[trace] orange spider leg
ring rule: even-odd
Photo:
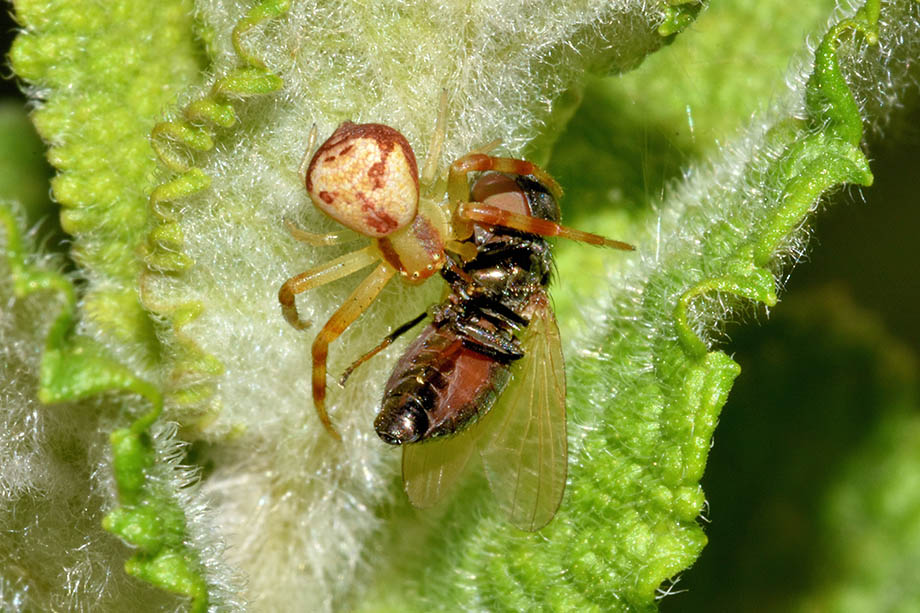
[[[464,202],[458,211],[458,216],[478,223],[501,226],[543,236],[557,236],[586,243],[614,248],[622,250],[634,250],[635,247],[627,243],[611,239],[595,234],[574,229],[546,220],[505,210],[494,206],[477,202]]]
[[[337,338],[365,311],[396,272],[395,268],[383,261],[370,275],[363,280],[342,305],[328,320],[315,338],[312,347],[313,368],[312,373],[312,386],[314,405],[322,424],[331,435],[341,441],[341,437],[332,425],[325,408],[328,345]]]
[[[369,246],[363,249],[349,253],[288,279],[280,288],[278,298],[282,306],[283,315],[290,325],[299,330],[303,330],[310,326],[311,322],[301,320],[297,312],[295,296],[311,289],[331,282],[351,274],[377,261],[380,256]]]
[[[489,156],[482,153],[470,153],[460,158],[451,164],[448,181],[448,192],[451,203],[466,201],[469,196],[469,187],[466,175],[471,172],[497,171],[524,176],[531,175],[547,188],[554,197],[558,199],[562,196],[562,189],[552,176],[536,165],[525,160]]]

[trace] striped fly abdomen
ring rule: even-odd
[[[449,435],[461,430],[479,415],[488,410],[507,385],[510,375],[508,364],[466,347],[460,337],[448,326],[438,327],[429,324],[403,354],[386,385],[381,409],[374,423],[378,435],[388,443],[397,445]]]

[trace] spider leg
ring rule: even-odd
[[[303,157],[298,168],[298,174],[303,184],[306,184],[306,175],[307,169],[314,153],[314,148],[317,136],[317,128],[315,123],[314,123],[309,134],[307,146]]]
[[[373,263],[379,258],[369,245],[363,249],[346,254],[321,265],[290,278],[280,288],[278,298],[281,304],[283,315],[290,325],[299,330],[303,330],[310,326],[311,322],[300,319],[296,306],[295,296],[311,289],[347,276]]]
[[[448,98],[446,89],[442,89],[439,102],[439,112],[437,117],[435,130],[432,136],[431,141],[424,166],[420,178],[421,185],[430,185],[434,180],[442,148],[446,133],[446,122]]]
[[[372,273],[365,278],[325,324],[316,337],[312,346],[313,367],[312,372],[312,390],[315,409],[323,425],[332,436],[341,441],[341,437],[332,425],[325,408],[326,384],[328,345],[337,338],[367,309],[397,270],[383,261]]]
[[[452,239],[445,242],[445,250],[447,250],[457,254],[465,261],[470,261],[476,257],[478,253],[476,246],[471,243]]]
[[[574,229],[546,220],[505,210],[494,206],[478,202],[463,202],[458,211],[458,216],[471,221],[488,225],[501,226],[533,234],[550,237],[557,236],[586,243],[623,250],[634,250],[635,247],[627,243],[611,239],[595,234]]]
[[[285,220],[285,225],[292,237],[299,241],[304,242],[312,246],[320,247],[321,246],[332,246],[346,241],[348,237],[347,234],[336,232],[324,234],[313,233],[302,229],[289,220]]]
[[[552,195],[558,199],[562,194],[562,189],[552,176],[538,166],[528,161],[511,158],[494,157],[480,153],[470,153],[458,159],[451,164],[448,180],[448,194],[452,203],[467,201],[469,194],[469,188],[466,175],[471,172],[481,172],[491,170],[524,176],[532,175],[550,191]]]

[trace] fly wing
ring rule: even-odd
[[[435,506],[450,494],[462,475],[476,445],[476,428],[453,436],[441,438],[426,442],[405,445],[403,451],[402,468],[404,487],[411,504],[417,508],[429,508]]]
[[[403,447],[403,473],[404,487],[411,503],[418,508],[431,507],[447,497],[461,478],[483,432],[482,423],[475,417],[487,413],[508,382],[511,372],[506,364],[464,347],[457,336],[447,332],[447,339],[454,338],[459,350],[446,356],[441,365],[444,369],[440,373],[441,385],[432,387],[434,391],[432,404],[426,409],[433,428],[442,428],[441,432],[454,434],[443,434],[424,442],[409,443]]]
[[[534,531],[543,527],[552,519],[561,502],[566,483],[567,459],[565,400],[566,392],[564,365],[559,332],[552,310],[544,296],[531,320],[522,343],[525,355],[512,366],[512,381],[491,411],[482,419],[483,433],[479,439],[484,468],[492,491],[513,525],[523,530]]]

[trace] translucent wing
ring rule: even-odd
[[[477,447],[477,441],[484,432],[481,419],[451,435],[438,437],[430,441],[406,444],[403,451],[403,477],[405,490],[412,504],[419,508],[427,508],[435,505],[448,496],[462,476],[471,456]],[[429,409],[429,416],[445,419],[451,416],[486,413],[507,384],[510,377],[509,368],[501,362],[487,358],[473,350],[462,348],[453,358],[450,368],[440,375],[447,383],[433,395],[433,404]]]
[[[494,407],[480,422],[484,432],[479,438],[480,450],[489,484],[501,507],[515,526],[523,530],[535,531],[547,524],[554,516],[564,493],[567,469],[567,453],[565,399],[566,391],[564,365],[558,328],[547,298],[543,296],[532,319],[522,344],[525,354],[512,368],[512,381]]]
[[[411,504],[418,508],[431,508],[447,497],[452,491],[462,475],[476,445],[478,428],[473,427],[456,435],[426,442],[405,445],[403,451],[402,468],[404,487]]]

